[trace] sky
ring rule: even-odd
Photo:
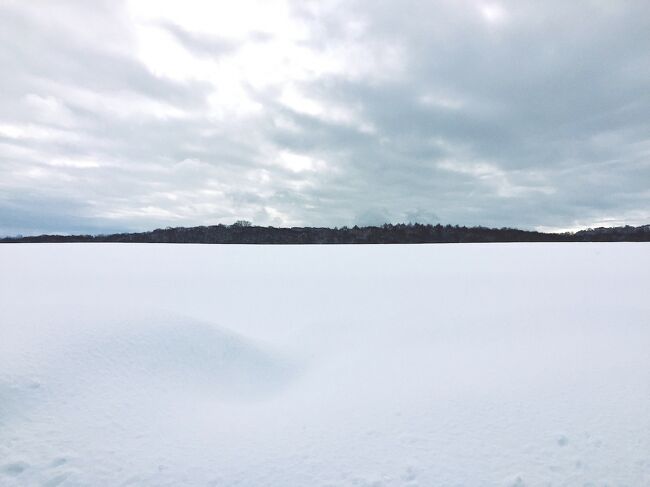
[[[527,1],[243,0],[233,1],[109,0],[0,0],[0,235],[137,231],[169,226],[207,225],[245,220],[270,226],[335,226],[409,222],[442,223],[549,230],[650,223],[650,2],[642,1]]]

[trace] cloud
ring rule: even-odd
[[[650,14],[646,2],[489,2],[477,0],[426,2],[351,1],[288,1],[216,3],[131,0],[123,2],[58,1],[55,8],[42,2],[2,2],[0,13],[0,234],[150,229],[157,226],[226,223],[241,219],[272,225],[329,225],[413,221],[541,228],[570,228],[607,222],[641,224],[650,220],[650,99],[647,88],[650,71]]]

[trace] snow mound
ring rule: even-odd
[[[68,367],[68,372],[63,371],[62,376],[70,376],[73,370],[88,370],[93,382],[99,377],[122,384],[131,380],[138,385],[147,380],[156,381],[169,387],[180,387],[226,400],[235,400],[239,398],[252,399],[270,394],[282,387],[292,373],[289,361],[241,336],[216,326],[187,318],[161,318],[154,315],[135,321],[129,319],[109,328],[110,332],[99,334],[87,340],[72,345],[73,354],[62,358],[61,367]]]

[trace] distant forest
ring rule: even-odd
[[[99,242],[228,244],[407,244],[430,243],[477,243],[500,242],[593,242],[650,241],[650,225],[587,229],[571,233],[547,233],[509,228],[495,228],[421,224],[387,224],[380,226],[347,227],[335,228],[303,227],[282,228],[255,226],[245,220],[231,225],[222,225],[168,228],[136,233],[122,233],[106,235],[45,235],[24,237],[20,236],[0,239],[0,243],[31,242]]]

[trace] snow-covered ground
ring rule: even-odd
[[[0,486],[302,486],[650,486],[650,246],[646,244],[544,244],[383,246],[230,246],[91,244],[0,245]]]

